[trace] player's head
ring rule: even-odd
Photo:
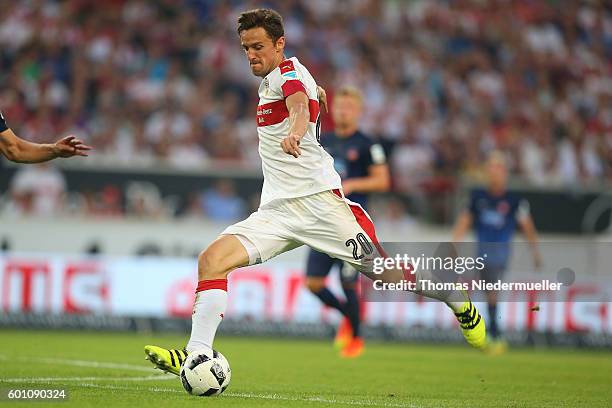
[[[494,191],[504,191],[506,188],[508,173],[506,159],[504,155],[501,151],[493,151],[488,157],[486,167],[489,188]]]
[[[351,136],[358,128],[363,106],[363,97],[361,93],[357,88],[350,86],[344,86],[335,93],[332,105],[332,112],[336,133],[340,136]]]
[[[244,12],[238,17],[238,26],[237,30],[240,37],[241,43],[249,62],[253,74],[260,77],[264,77],[278,66],[284,60],[284,49],[285,43],[283,22],[280,14],[273,10],[269,9],[257,9]]]

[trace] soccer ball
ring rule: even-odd
[[[230,382],[231,376],[231,370],[227,359],[220,353],[214,350],[197,350],[189,354],[181,368],[180,372],[180,376],[183,386],[188,393],[199,396],[215,396],[220,394],[226,389]]]

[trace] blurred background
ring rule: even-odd
[[[572,242],[585,255],[594,243],[610,242],[612,163],[612,7],[604,1],[468,1],[318,0],[248,1],[177,0],[37,1],[10,1],[0,8],[0,107],[9,125],[21,138],[47,143],[72,133],[96,148],[90,157],[33,166],[0,162],[0,290],[4,325],[89,325],[117,328],[188,328],[195,283],[195,257],[225,226],[242,219],[257,208],[262,181],[255,123],[258,79],[251,74],[235,30],[237,14],[249,8],[273,7],[284,16],[288,56],[296,55],[331,96],[340,85],[357,85],[367,97],[362,129],[386,147],[394,186],[389,194],[373,196],[370,210],[382,241],[449,241],[451,226],[470,189],[482,183],[484,158],[493,150],[503,150],[511,171],[511,189],[528,199],[542,241]],[[306,252],[302,249],[261,266],[237,271],[230,282],[234,289],[225,330],[237,321],[254,332],[293,330],[300,334],[327,335],[340,317],[325,309],[300,285]],[[552,308],[532,319],[518,309],[502,323],[520,342],[524,332],[554,333],[559,337],[580,333],[580,344],[612,343],[612,317],[606,292],[602,292],[599,303]],[[388,338],[427,337],[454,327],[452,316],[427,318],[441,313],[434,304],[407,303],[400,305],[369,305],[364,313],[370,327],[387,327],[370,333]],[[581,276],[590,286],[610,287],[610,276]],[[329,115],[323,117],[323,130],[334,129]],[[44,320],[47,313],[63,318]],[[134,286],[143,291],[134,297]]]

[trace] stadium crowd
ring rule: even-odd
[[[612,8],[603,1],[548,2],[529,0],[466,1],[302,0],[265,1],[163,0],[111,0],[101,3],[89,0],[43,1],[33,0],[7,3],[0,10],[0,106],[8,122],[21,136],[41,143],[71,132],[80,136],[96,149],[88,161],[143,167],[165,165],[182,168],[202,168],[220,159],[249,167],[259,166],[255,123],[258,78],[252,76],[235,33],[235,18],[241,10],[262,6],[273,6],[284,16],[289,54],[298,56],[332,97],[334,88],[347,83],[361,87],[367,101],[362,128],[390,148],[395,190],[408,193],[437,188],[461,174],[479,177],[484,156],[495,148],[506,151],[513,175],[536,185],[569,185],[612,180]],[[330,117],[325,117],[325,129],[333,128]]]

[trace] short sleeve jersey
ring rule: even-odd
[[[3,132],[8,129],[8,127],[6,123],[5,119],[1,111],[0,112],[0,132]]]
[[[529,214],[529,203],[510,191],[498,196],[492,194],[485,190],[476,190],[472,192],[468,210],[471,214],[476,235],[478,242],[479,256],[487,255],[487,264],[497,267],[505,267],[510,256],[510,246],[517,224],[517,220]]]
[[[332,158],[319,143],[320,115],[316,82],[308,71],[294,56],[285,60],[262,80],[259,89],[259,102],[257,110],[257,126],[259,141],[259,153],[261,157],[264,180],[260,205],[279,199],[301,197],[341,187],[340,177],[334,169]],[[307,131],[300,143],[301,154],[297,159],[283,152],[280,142],[289,135],[290,126],[289,113],[285,99],[297,92],[305,92],[309,101],[309,122]]]
[[[324,134],[321,138],[321,143],[325,149],[334,158],[334,166],[342,180],[354,178],[366,177],[369,175],[370,165],[386,164],[386,156],[382,146],[360,131],[358,131],[348,137],[340,137],[333,133]],[[361,205],[364,209],[367,208],[367,194],[354,192],[347,196],[348,199]]]

